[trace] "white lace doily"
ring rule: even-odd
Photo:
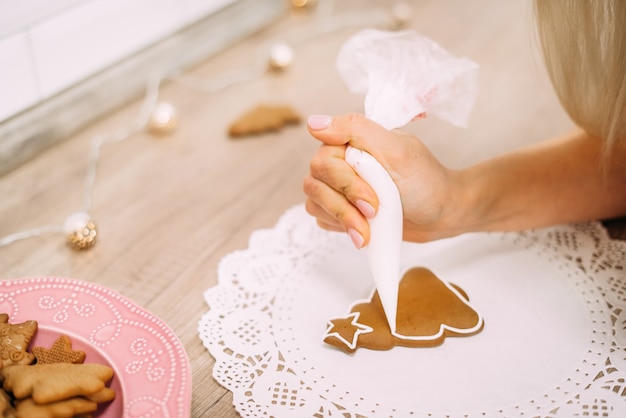
[[[421,266],[430,268],[443,280],[456,284],[466,291],[474,308],[485,318],[485,328],[480,334],[465,338],[449,338],[439,347],[423,349],[396,347],[386,352],[361,349],[349,355],[322,342],[328,319],[344,316],[353,302],[370,294],[373,284],[364,252],[355,250],[346,235],[321,231],[300,205],[286,212],[273,229],[257,231],[251,235],[248,249],[228,254],[219,265],[218,284],[204,294],[209,309],[199,322],[199,335],[216,362],[212,373],[218,382],[233,393],[236,410],[244,417],[492,417],[496,416],[569,417],[579,416],[626,417],[626,242],[612,241],[600,224],[591,223],[520,233],[470,234],[426,244],[403,244],[402,267]]]

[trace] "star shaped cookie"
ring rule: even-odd
[[[333,340],[338,341],[345,345],[348,351],[352,351],[356,349],[358,337],[361,334],[372,332],[373,328],[358,322],[360,314],[359,312],[352,312],[344,318],[334,319],[329,321],[324,340],[328,342]]]
[[[76,351],[72,350],[71,341],[67,335],[61,335],[54,343],[50,349],[48,349],[41,347],[33,347],[32,352],[37,360],[38,364],[69,363],[78,364],[83,363],[85,359],[85,353],[82,351]]]
[[[9,316],[5,313],[0,314],[0,361],[4,367],[18,364],[25,365],[32,363],[34,356],[26,351],[29,344],[38,327],[38,323],[33,320],[26,321],[18,324],[13,324],[9,323]]]

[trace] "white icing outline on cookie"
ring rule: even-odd
[[[360,316],[360,312],[352,312],[345,317],[339,318],[334,319],[337,320],[343,320],[348,319],[352,317],[351,325],[352,325],[357,329],[353,335],[352,342],[350,342],[343,337],[339,332],[330,332],[335,326],[331,320],[328,321],[328,327],[323,337],[323,340],[328,337],[333,336],[340,340],[348,347],[353,351],[356,347],[359,335],[362,334],[373,332],[373,328],[358,322]]]
[[[479,331],[484,326],[484,320],[482,316],[457,289],[448,282],[441,279],[431,268],[421,267],[429,271],[443,284],[456,295],[459,300],[477,314],[478,318],[476,325],[468,329],[461,329],[450,326],[446,324],[440,324],[439,331],[435,334],[428,336],[410,336],[404,335],[392,330],[391,335],[401,340],[420,341],[432,341],[440,338],[446,329],[459,334],[472,334]],[[358,304],[371,304],[377,289],[374,287],[370,294],[369,298],[355,301],[348,310],[349,314],[344,317],[335,319],[346,319],[352,316],[356,316],[352,323],[356,326],[360,325],[371,330],[366,332],[373,332],[375,329],[363,324],[354,324],[354,321],[360,316],[360,312],[351,312]],[[354,351],[358,341],[358,335],[365,333],[357,331],[354,336],[354,340],[352,344],[349,343],[337,333],[332,333]],[[413,266],[402,271],[402,279],[410,269],[416,268],[419,266]],[[324,339],[331,334],[327,334],[332,328],[332,320],[328,320],[330,326],[327,330]]]
[[[428,341],[435,340],[441,337],[446,329],[459,334],[472,334],[478,331],[482,328],[484,321],[482,316],[457,289],[448,282],[443,280],[435,273],[431,270],[426,268],[428,270],[434,275],[437,280],[438,280],[454,293],[461,302],[477,314],[478,318],[475,327],[463,329],[453,327],[446,324],[441,324],[438,332],[431,336],[409,336],[397,333],[394,329],[390,333],[395,337],[405,340],[418,341]],[[375,293],[375,289],[371,294],[370,301],[371,301]],[[410,269],[403,271],[402,278]],[[350,309],[351,311],[356,306],[356,302]]]

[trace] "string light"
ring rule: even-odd
[[[178,113],[175,107],[171,104],[167,102],[161,102],[156,104],[155,108],[151,114],[147,124],[148,130],[151,133],[158,136],[163,136],[168,135],[174,132],[178,124]]]
[[[268,62],[270,69],[281,71],[286,70],[291,64],[293,60],[294,54],[293,49],[289,45],[285,43],[280,42],[273,45],[270,50]]]
[[[95,224],[87,213],[79,212],[71,215],[65,220],[64,231],[65,232],[69,243],[74,249],[81,250],[91,248],[96,243],[97,232]]]
[[[208,94],[214,94],[238,84],[254,81],[265,75],[268,71],[279,72],[287,71],[292,64],[295,56],[293,48],[310,41],[319,39],[323,35],[352,27],[382,26],[388,29],[398,29],[407,24],[411,16],[411,8],[405,3],[395,4],[391,10],[381,9],[374,9],[357,13],[349,12],[332,15],[332,2],[326,0],[324,12],[329,15],[314,21],[314,28],[303,28],[284,35],[291,42],[273,42],[253,64],[238,71],[229,71],[211,80],[204,80],[176,71],[169,74],[152,77],[148,80],[142,105],[136,118],[127,128],[107,134],[97,134],[92,139],[83,188],[83,204],[81,210],[69,215],[63,225],[49,225],[18,232],[0,238],[0,247],[22,240],[51,233],[65,233],[68,244],[75,250],[87,250],[95,245],[98,234],[96,224],[89,214],[92,204],[92,194],[102,147],[106,145],[122,142],[143,131],[148,132],[155,136],[166,136],[172,134],[178,126],[179,119],[177,110],[173,104],[159,101],[159,90],[162,83],[168,81]],[[292,8],[298,11],[310,11],[318,6],[319,0],[291,0]]]

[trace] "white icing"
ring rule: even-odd
[[[388,173],[376,159],[368,153],[349,146],[346,150],[345,159],[355,170],[373,189],[379,200],[379,206],[376,217],[369,219],[370,233],[370,240],[366,249],[368,256],[368,260],[374,281],[376,285],[390,329],[395,333],[399,282],[400,278],[400,247],[402,240],[402,228],[403,218],[401,198],[398,189]]]
[[[355,326],[355,331],[350,342],[339,332],[333,331],[335,324],[331,321],[328,322],[328,326],[324,335],[324,339],[331,336],[339,339],[344,344],[348,347],[353,350],[356,348],[358,340],[359,335],[362,334],[373,332],[373,328],[359,322],[358,321],[360,316],[360,312],[353,312],[346,316],[346,319],[352,318],[351,325]]]

